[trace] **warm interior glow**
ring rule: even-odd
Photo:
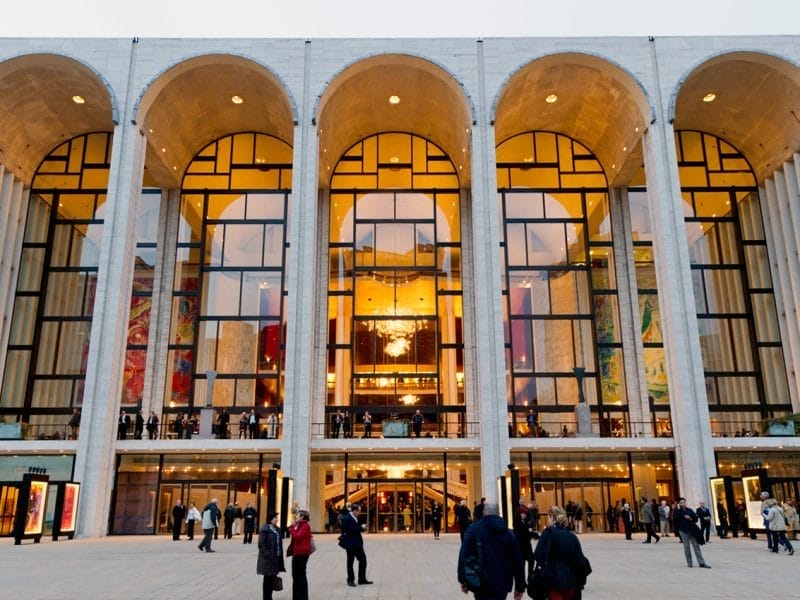
[[[84,104],[85,102],[85,98],[79,95],[76,95],[72,96],[72,101],[77,104]]]
[[[399,104],[400,100],[399,96],[395,95],[393,95],[389,97],[389,103],[394,105]]]
[[[545,99],[546,102],[551,104],[557,102],[558,98],[558,96],[554,94],[549,94]]]
[[[238,105],[243,103],[243,101],[244,101],[242,97],[237,95],[235,95],[231,97],[231,100],[233,103]]]
[[[703,98],[703,101],[707,103],[709,102],[713,102],[716,98],[716,94],[712,92],[708,92]]]

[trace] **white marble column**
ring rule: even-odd
[[[670,123],[656,122],[645,133],[643,144],[653,239],[653,245],[670,396],[670,405],[680,492],[690,504],[701,499],[709,500],[709,477],[717,475],[711,434],[697,319],[692,284],[688,245],[685,229],[673,129]]]
[[[77,533],[82,537],[105,536],[107,532],[115,465],[115,434],[125,357],[131,289],[134,268],[133,255],[136,231],[136,211],[141,191],[146,143],[135,124],[125,121],[115,127],[99,262],[96,298],[94,307],[79,440],[76,458],[74,479],[82,484],[78,515]]]
[[[468,304],[465,297],[465,319],[473,320],[473,340],[475,351],[465,347],[465,354],[475,356],[474,373],[464,379],[474,382],[470,395],[476,400],[477,412],[468,415],[468,420],[480,422],[481,472],[481,496],[497,500],[496,479],[505,472],[510,459],[508,432],[503,318],[499,253],[499,216],[497,212],[497,194],[495,136],[494,126],[490,121],[488,101],[486,95],[485,70],[482,41],[477,41],[478,94],[476,99],[477,121],[472,130],[471,164],[472,182],[470,231],[463,232],[471,237],[472,261],[466,254],[463,263],[470,272],[472,278],[471,287],[463,289],[475,292],[471,315],[466,313]]]
[[[328,270],[316,271],[319,205],[317,194],[318,154],[318,140],[316,127],[312,124],[311,109],[314,105],[314,93],[309,84],[309,56],[311,41],[305,44],[306,63],[304,75],[303,98],[300,104],[299,124],[295,127],[293,145],[293,175],[288,238],[290,246],[286,268],[287,285],[286,316],[287,323],[284,401],[281,446],[281,463],[284,474],[294,479],[294,496],[301,506],[308,506],[310,499],[310,456],[312,397],[324,404],[325,367],[324,354],[325,343],[319,344],[319,330],[327,328],[316,327],[320,319],[327,314],[325,301],[319,302],[321,280]],[[320,248],[320,254],[327,256],[327,252]]]
[[[6,353],[15,299],[15,293],[20,265],[21,247],[23,240],[29,195],[29,189],[25,189],[21,180],[17,179],[12,172],[0,164],[0,240],[0,307],[3,311],[3,317],[0,321],[0,387],[1,390],[6,360]]]

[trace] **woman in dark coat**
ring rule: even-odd
[[[266,523],[262,526],[259,532],[258,543],[259,551],[257,565],[257,575],[263,575],[263,600],[272,600],[272,595],[276,579],[279,573],[285,571],[281,533],[277,526],[278,513],[270,512]]]
[[[541,534],[536,546],[533,556],[536,566],[547,564],[550,575],[548,593],[548,598],[552,600],[579,600],[586,583],[587,576],[591,573],[591,567],[588,559],[584,556],[579,540],[568,528],[568,518],[563,508],[554,505],[548,512],[549,524]]]

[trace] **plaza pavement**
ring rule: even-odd
[[[200,553],[197,548],[198,541],[174,541],[168,536],[112,536],[92,539],[25,541],[17,547],[10,538],[0,539],[0,598],[34,600],[228,600],[261,600],[261,579],[255,572],[257,545],[243,545],[240,537],[212,542],[215,553]],[[715,540],[702,548],[711,570],[686,567],[681,544],[673,537],[663,538],[659,544],[642,545],[643,534],[634,534],[634,541],[625,541],[622,535],[588,533],[579,537],[594,569],[583,597],[587,599],[700,599],[800,598],[800,550],[795,556],[767,553],[763,534],[756,542],[746,538]],[[369,561],[368,576],[375,584],[350,588],[345,585],[345,553],[337,546],[335,535],[315,534],[318,549],[309,562],[311,600],[343,599],[420,600],[465,598],[455,580],[459,535],[450,533],[435,542],[429,534],[367,535],[365,545]],[[273,593],[276,600],[291,598],[291,575],[284,573],[284,591]]]

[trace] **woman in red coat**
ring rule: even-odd
[[[308,511],[299,510],[295,523],[288,528],[292,539],[292,577],[293,581],[292,600],[309,600],[307,573],[307,565],[310,555],[313,551],[311,530]]]

